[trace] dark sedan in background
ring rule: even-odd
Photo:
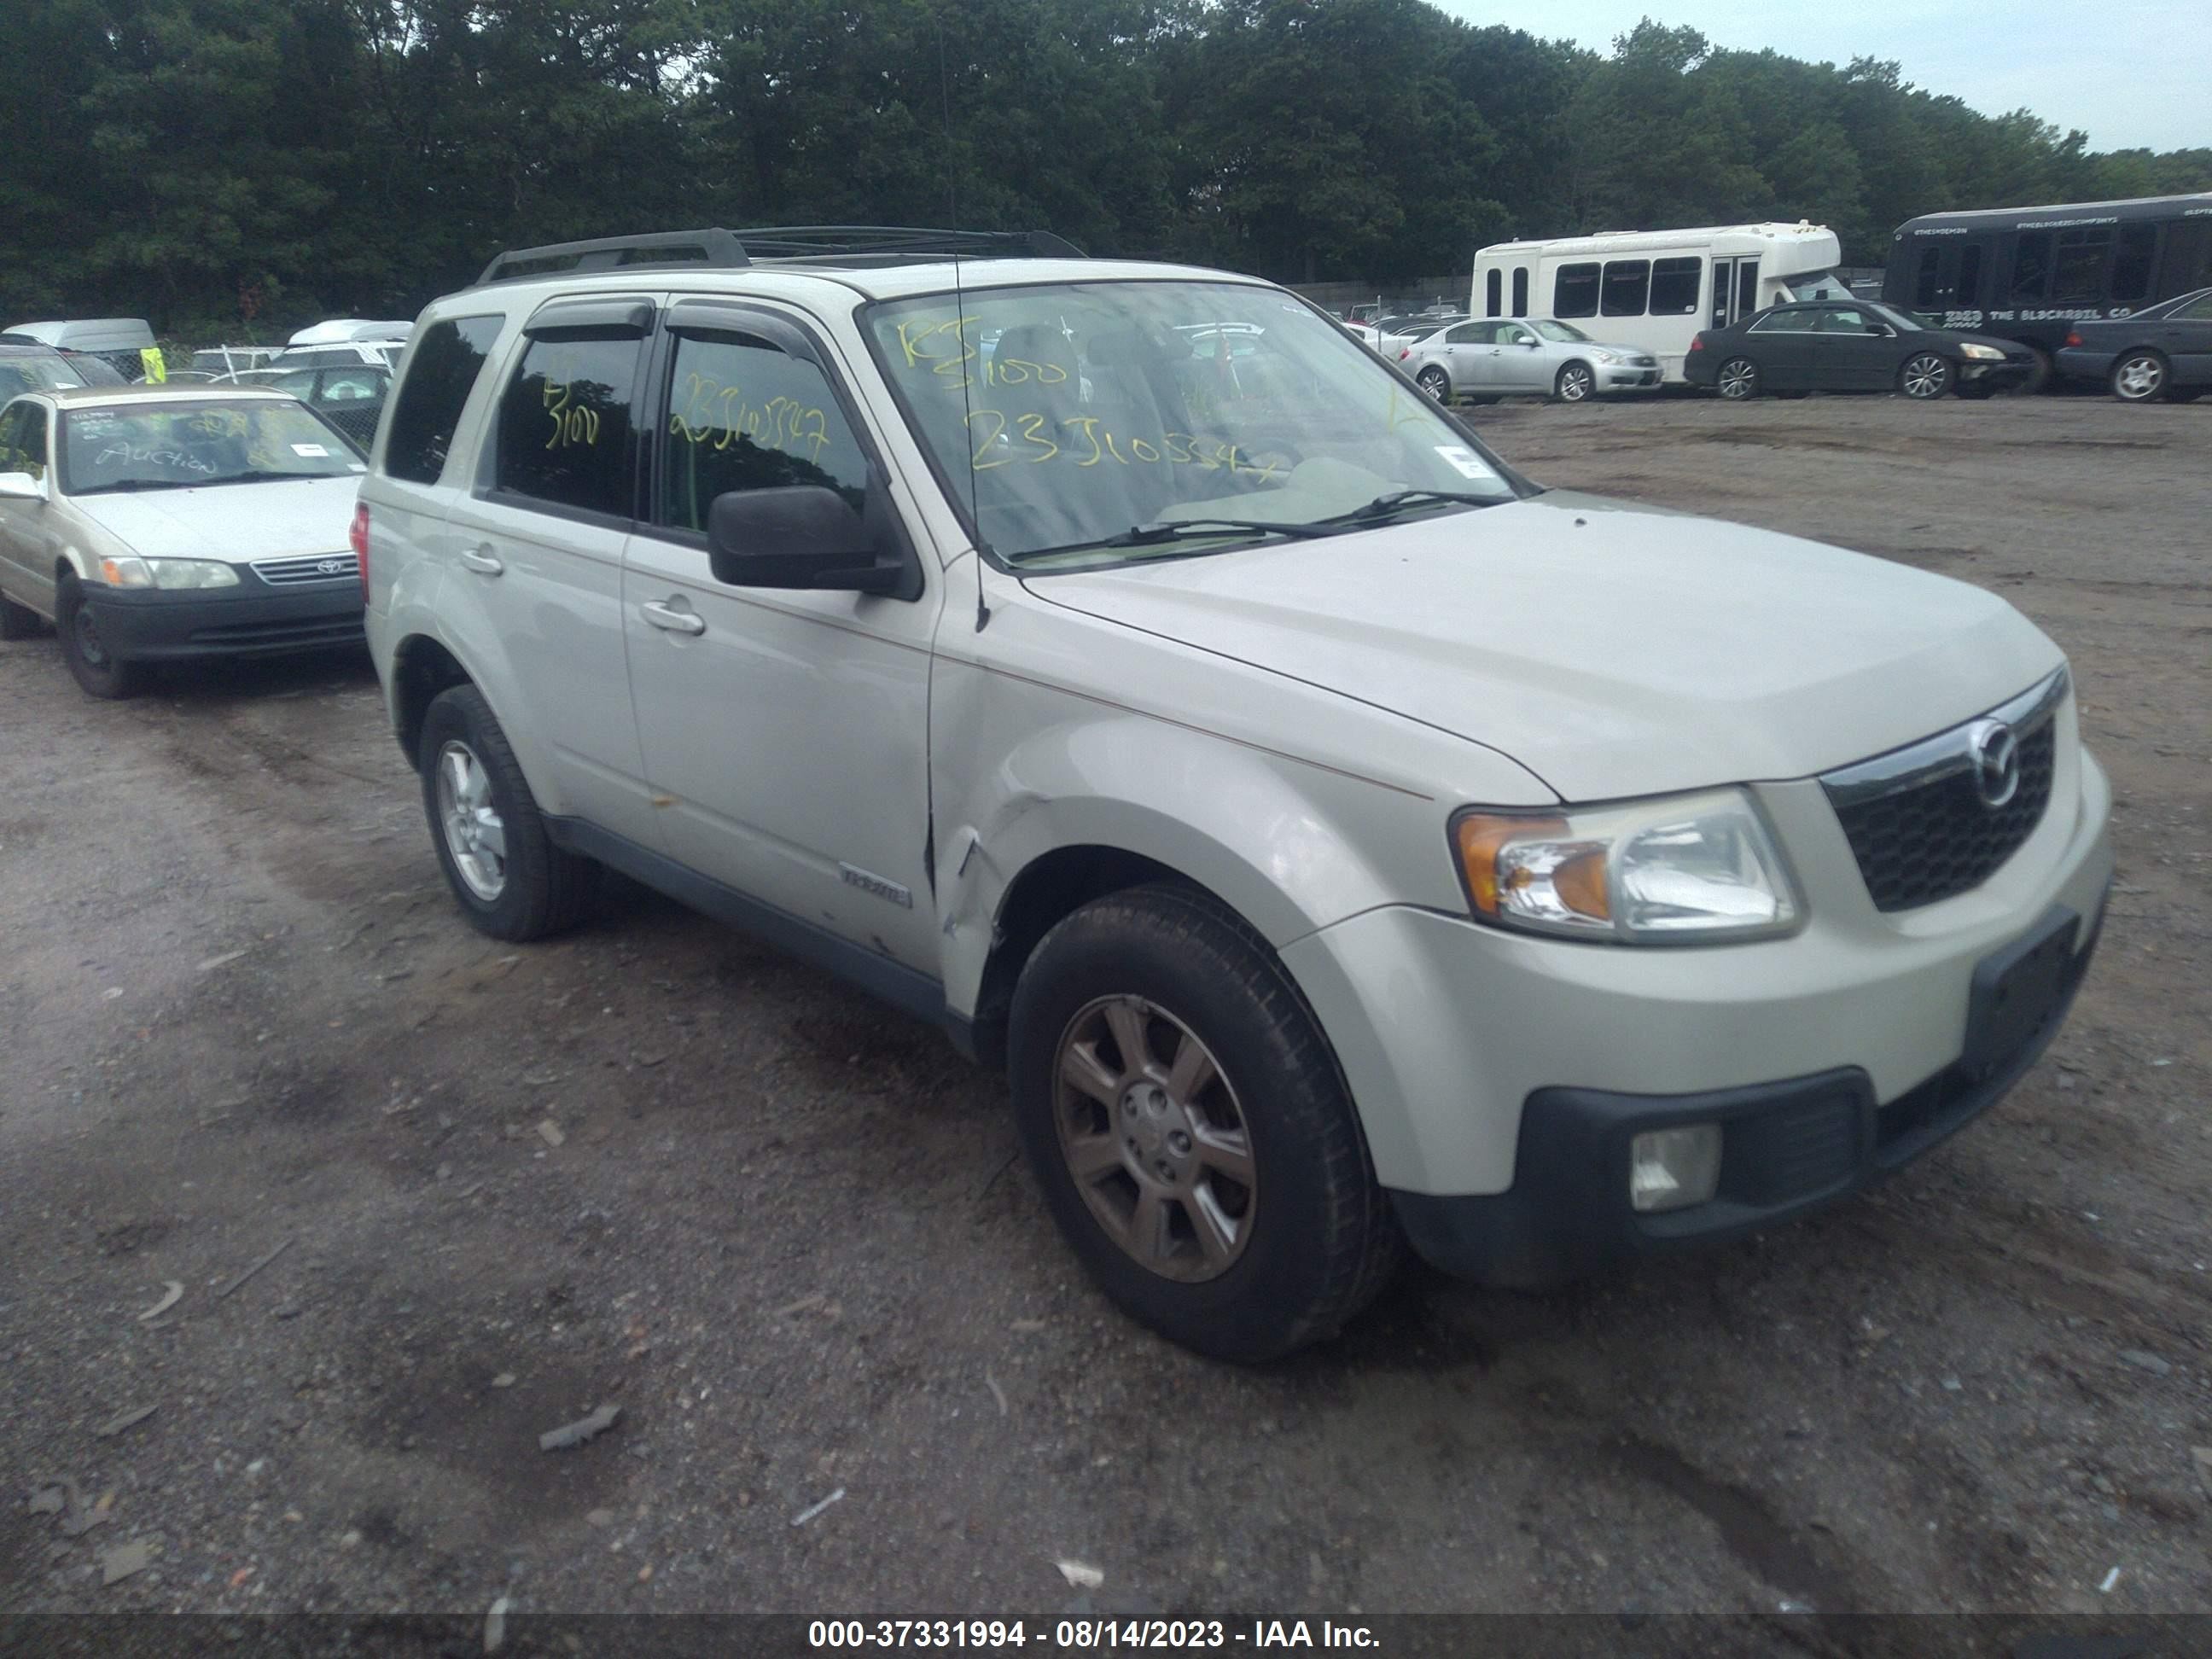
[[[2212,385],[2212,288],[2205,288],[2163,301],[2129,316],[2075,323],[2053,362],[2062,376],[2104,382],[2116,398],[2132,403],[2192,401]]]
[[[1976,399],[2026,382],[2035,366],[2032,353],[2018,343],[1991,337],[1926,326],[1911,314],[1879,302],[1818,300],[1771,307],[1733,325],[1698,333],[1685,358],[1684,376],[1691,384],[1716,389],[1723,398],[1740,401],[1766,392],[1824,391],[1894,391],[1916,399],[1931,399],[1949,393]]]

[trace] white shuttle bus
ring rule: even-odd
[[[1787,300],[1851,296],[1838,272],[1842,253],[1838,236],[1826,228],[1802,222],[1601,234],[1486,246],[1475,254],[1469,312],[1472,317],[1551,317],[1578,324],[1595,338],[1638,347],[1657,356],[1668,382],[1680,383],[1689,341],[1701,329],[1723,327],[1768,306]]]

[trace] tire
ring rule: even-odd
[[[143,665],[113,658],[99,635],[95,617],[85,603],[81,582],[73,575],[64,575],[57,586],[56,623],[64,662],[82,690],[93,697],[106,700],[127,698],[141,689],[145,676]]]
[[[38,613],[0,594],[0,641],[21,641],[35,637],[40,630],[41,620]]]
[[[2157,401],[2170,394],[2172,380],[2170,366],[2163,355],[2154,349],[2141,349],[2124,353],[2114,363],[2107,381],[2113,397],[2124,403],[2142,404]]]
[[[1440,404],[1449,404],[1452,400],[1451,381],[1448,372],[1439,366],[1431,365],[1421,369],[1416,378],[1416,382],[1422,391]]]
[[[1258,934],[1206,896],[1176,886],[1146,886],[1097,899],[1061,921],[1036,947],[1015,988],[1009,1030],[1009,1076],[1018,1132],[1058,1226],[1102,1290],[1130,1316],[1170,1340],[1216,1359],[1263,1364],[1334,1334],[1388,1284],[1405,1249],[1393,1211],[1375,1179],[1355,1114],[1328,1046],[1287,975]],[[1177,1083],[1194,1042],[1201,1079],[1194,1089]],[[1131,1236],[1152,1199],[1150,1247]],[[1133,1033],[1145,1056],[1132,1064],[1116,1032]]]
[[[1950,390],[1954,377],[1950,362],[1934,351],[1923,351],[1910,356],[1899,368],[1897,383],[1899,391],[1910,399],[1926,401],[1939,398]]]
[[[546,937],[572,927],[581,917],[596,885],[596,865],[554,846],[546,834],[544,820],[510,746],[487,702],[473,685],[459,685],[439,694],[427,709],[417,752],[425,809],[440,864],[457,901],[473,925],[491,937],[515,943]]]
[[[1735,357],[1723,363],[1717,374],[1716,390],[1720,397],[1729,401],[1747,401],[1759,396],[1761,378],[1756,364],[1745,357]]]
[[[2033,363],[2028,375],[2016,388],[2017,395],[2033,395],[2042,393],[2051,384],[2055,371],[2053,361],[2050,354],[2040,347],[2027,345]]]
[[[1554,395],[1557,401],[1571,404],[1589,401],[1596,394],[1595,374],[1585,364],[1576,362],[1563,366],[1555,379]]]

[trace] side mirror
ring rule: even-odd
[[[1524,337],[1516,340],[1516,343],[1523,349],[1533,350],[1540,348],[1540,342],[1533,338]]]
[[[721,494],[710,505],[708,535],[711,571],[717,580],[733,586],[844,591],[916,598],[920,587],[918,567],[906,556],[886,521],[878,491],[871,491],[869,511],[857,511],[836,491],[821,485],[795,485]]]
[[[33,500],[45,500],[46,495],[46,487],[40,479],[27,471],[0,472],[0,498]]]
[[[1867,334],[1879,337],[1887,337],[1894,336],[1894,330],[1886,324],[1877,322],[1866,325]]]

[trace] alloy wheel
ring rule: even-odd
[[[1589,397],[1594,388],[1594,377],[1589,369],[1578,364],[1571,364],[1560,372],[1557,392],[1563,402],[1581,402]]]
[[[1717,389],[1723,398],[1733,400],[1742,400],[1751,396],[1757,386],[1757,370],[1747,360],[1739,358],[1724,364],[1717,379]]]
[[[504,823],[492,803],[490,778],[479,757],[465,744],[454,739],[443,745],[437,760],[437,798],[441,822],[453,863],[472,895],[487,904],[498,901],[507,882],[507,845]]]
[[[1902,385],[1906,396],[1925,400],[1940,396],[1947,387],[1950,378],[1949,366],[1944,359],[1932,353],[1922,353],[1907,361],[1902,374]]]
[[[1422,371],[1417,379],[1417,384],[1431,398],[1440,403],[1449,402],[1449,378],[1441,368],[1431,368]]]
[[[2164,363],[2149,353],[2138,353],[2124,359],[2113,371],[2113,389],[2115,395],[2123,400],[2142,402],[2154,399],[2164,388],[2166,380]]]
[[[1255,1160],[1247,1124],[1233,1089],[1207,1045],[1175,1014],[1145,999],[1122,994],[1096,999],[1077,1012],[1060,1039],[1054,1071],[1054,1116],[1061,1156],[1087,1208],[1106,1234],[1136,1263],[1165,1278],[1188,1284],[1216,1279],[1239,1261],[1249,1243],[1257,1199]]]

